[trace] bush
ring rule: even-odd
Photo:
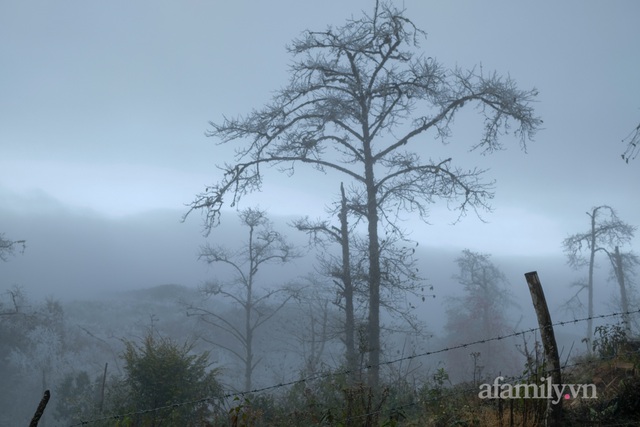
[[[180,345],[167,338],[155,338],[151,332],[145,338],[141,346],[131,342],[125,342],[126,348],[122,356],[126,364],[125,368],[126,376],[120,384],[114,387],[120,389],[119,395],[125,398],[118,401],[112,401],[112,407],[119,413],[136,413],[122,420],[126,426],[167,425],[180,425],[185,426],[200,425],[212,415],[214,405],[222,394],[220,385],[216,379],[217,371],[209,369],[208,352],[198,355],[191,354],[193,344]]]

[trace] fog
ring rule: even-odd
[[[216,268],[199,259],[200,247],[205,244],[239,247],[247,233],[233,211],[224,212],[224,222],[205,237],[200,218],[192,216],[182,221],[186,209],[166,209],[125,216],[115,219],[87,210],[80,212],[70,210],[51,198],[38,195],[19,201],[6,197],[2,216],[7,230],[12,230],[10,236],[27,240],[26,250],[2,265],[4,286],[21,285],[35,301],[50,297],[65,301],[94,300],[119,294],[124,291],[144,289],[166,284],[175,284],[196,290],[214,277],[220,278]],[[553,317],[559,321],[573,318],[560,307],[576,292],[569,285],[587,274],[585,269],[576,271],[569,267],[561,250],[552,255],[490,254],[493,262],[504,272],[510,287],[521,307],[517,312],[525,317],[521,329],[535,327],[535,318],[524,273],[538,270]],[[455,260],[466,247],[440,246],[417,240],[420,244],[417,249],[418,266],[426,284],[434,287],[435,299],[428,298],[417,305],[416,313],[434,334],[442,334],[445,299],[463,292],[453,276],[459,272]],[[266,266],[259,283],[266,286],[276,286],[292,281],[302,282],[305,276],[315,272],[315,253],[306,236],[289,225],[295,217],[271,216],[276,228],[301,250],[303,257],[281,266]],[[599,261],[596,312],[603,314],[611,311],[611,297],[618,292],[616,284],[608,281],[609,269],[608,260]],[[470,242],[469,247],[482,247],[476,242]],[[39,206],[37,212],[28,208],[33,205]]]
[[[275,91],[286,85],[293,61],[284,48],[305,29],[320,30],[370,10],[372,1],[303,3],[287,1],[268,3],[251,2],[168,4],[121,2],[4,3],[0,7],[0,227],[4,239],[26,241],[25,251],[14,251],[0,266],[0,414],[0,426],[26,423],[44,389],[52,389],[52,408],[63,408],[61,395],[87,399],[90,411],[78,400],[72,410],[98,414],[95,394],[107,363],[112,403],[126,374],[124,355],[128,345],[155,336],[193,344],[189,354],[210,353],[207,366],[227,392],[246,392],[237,329],[242,322],[242,305],[220,294],[206,296],[203,289],[213,281],[240,284],[230,269],[198,259],[203,244],[239,249],[248,239],[237,209],[262,208],[277,231],[301,252],[292,262],[261,265],[256,276],[256,295],[287,288],[266,299],[256,312],[270,320],[256,329],[253,388],[277,386],[274,395],[287,393],[277,385],[345,368],[344,307],[333,276],[319,279],[318,255],[340,254],[338,245],[318,248],[290,224],[301,217],[326,219],[344,177],[299,166],[291,177],[265,165],[262,190],[246,196],[233,208],[226,199],[219,226],[206,230],[201,211],[188,211],[196,195],[225,177],[220,166],[234,161],[234,148],[204,134],[225,117],[243,116],[269,102]],[[553,321],[569,323],[555,328],[562,361],[588,350],[584,338],[586,310],[569,311],[565,305],[579,289],[571,285],[587,276],[586,267],[575,270],[569,266],[561,244],[568,235],[588,231],[590,208],[609,204],[630,226],[640,226],[640,158],[625,164],[623,138],[638,125],[640,90],[637,77],[640,6],[634,2],[571,2],[522,5],[509,2],[435,4],[405,0],[407,16],[427,33],[419,52],[450,67],[472,68],[480,73],[509,76],[524,90],[536,89],[535,114],[545,120],[532,140],[523,145],[512,129],[499,135],[503,149],[487,155],[469,149],[479,141],[485,125],[477,109],[462,110],[451,124],[451,139],[443,144],[431,133],[420,140],[415,152],[428,159],[449,159],[463,170],[482,170],[493,191],[489,209],[462,215],[440,200],[427,205],[428,223],[405,211],[397,223],[405,232],[421,278],[418,295],[399,295],[396,308],[416,324],[404,323],[389,310],[382,312],[385,380],[412,383],[415,389],[433,387],[434,372],[447,371],[451,385],[477,379],[469,354],[479,352],[485,375],[521,373],[525,362],[521,344],[535,345],[539,333],[514,333],[538,327],[524,273],[538,271]],[[484,255],[505,275],[504,289],[493,296],[511,295],[510,304],[496,307],[505,320],[503,327],[474,335],[475,319],[468,319],[469,337],[453,331],[457,314],[449,309],[465,295],[456,261],[465,249]],[[594,313],[601,316],[620,311],[618,284],[611,280],[609,260],[600,252],[596,258]],[[356,328],[366,323],[367,300],[363,292],[356,297]],[[628,280],[632,311],[638,308],[635,273]],[[50,409],[43,420],[47,427],[74,417],[68,412],[55,419]],[[70,380],[83,372],[91,379],[85,389]],[[596,326],[618,324],[619,315],[596,320]],[[621,250],[638,253],[637,235]],[[490,341],[451,351],[471,340]],[[502,345],[491,338],[514,334]],[[354,236],[367,237],[362,223]],[[322,323],[323,340],[314,340]]]
[[[206,243],[236,248],[248,237],[234,211],[225,211],[222,224],[205,237],[200,219],[194,216],[181,221],[186,209],[163,209],[111,219],[97,212],[70,210],[51,198],[37,195],[30,198],[3,204],[2,217],[10,236],[27,240],[25,253],[15,255],[2,265],[3,307],[11,307],[8,291],[18,285],[28,298],[28,307],[20,307],[25,311],[34,310],[47,299],[60,301],[65,314],[66,338],[75,342],[77,356],[68,355],[52,372],[52,381],[64,372],[88,371],[92,377],[98,377],[108,362],[111,375],[123,375],[122,340],[140,340],[150,327],[162,334],[196,343],[195,351],[210,351],[213,366],[221,370],[219,378],[229,390],[242,391],[238,384],[241,368],[230,354],[206,340],[215,329],[187,315],[187,305],[211,307],[231,320],[237,315],[233,304],[215,297],[206,300],[199,290],[211,279],[228,280],[221,270],[198,259],[199,248]],[[423,244],[416,247],[417,264],[427,289],[426,298],[410,301],[405,308],[422,322],[420,334],[384,334],[389,358],[439,351],[466,342],[448,334],[445,326],[450,298],[462,296],[462,289],[453,276],[459,272],[455,262],[463,248]],[[538,270],[554,322],[569,321],[586,314],[568,312],[561,307],[576,291],[569,285],[585,274],[585,270],[574,271],[566,263],[565,257],[560,254],[535,256],[499,254],[490,258],[504,273],[518,307],[504,307],[511,333],[538,327],[523,273]],[[298,379],[302,368],[299,349],[292,341],[291,323],[286,316],[303,316],[291,302],[280,316],[262,330],[255,344],[262,358],[253,380],[254,387],[265,387]],[[289,226],[293,217],[271,215],[275,228],[301,249],[304,256],[284,266],[267,266],[259,273],[257,290],[293,284],[309,286],[304,277],[316,271],[316,252],[308,244],[307,236]],[[477,348],[471,346],[460,350],[419,357],[409,365],[415,374],[427,375],[445,366],[452,381],[465,381],[474,373],[468,355]],[[601,260],[596,277],[596,315],[620,311],[614,303],[618,290],[614,283],[607,281],[608,261]],[[565,360],[584,351],[584,322],[555,328],[560,354]],[[502,374],[520,372],[523,361],[513,346],[507,360],[500,363]],[[326,345],[323,362],[327,366],[338,366],[342,356],[342,346],[335,342]],[[535,334],[526,334],[509,341],[514,345],[535,339]],[[600,320],[595,325],[616,323],[616,317]],[[395,322],[383,316],[383,325],[390,326]],[[31,204],[39,206],[37,212],[26,208]],[[222,345],[234,345],[233,341],[222,339]]]

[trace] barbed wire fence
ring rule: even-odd
[[[180,408],[186,406],[212,403],[216,401],[226,401],[230,399],[259,394],[278,389],[344,375],[359,374],[373,367],[373,365],[367,365],[355,370],[339,370],[314,374],[294,380],[279,383],[246,391],[227,393],[221,396],[207,396],[199,399],[160,406],[152,408],[107,416],[81,421],[68,427],[78,427],[113,420],[120,420],[136,416],[140,416],[162,411]],[[541,327],[535,327],[507,334],[446,347],[436,350],[428,351],[392,359],[379,363],[378,367],[388,366],[402,362],[466,348],[481,344],[522,336],[539,331]],[[428,398],[415,402],[390,408],[381,409],[350,417],[351,420],[391,411],[404,409],[415,406],[477,391],[478,387],[474,384],[474,387],[458,389],[437,397]],[[640,314],[640,309],[623,312],[615,312],[611,313],[555,322],[552,327],[571,325],[590,320],[605,319],[636,314]],[[504,376],[501,384],[514,384],[527,378],[527,374],[518,376]],[[593,359],[585,361],[561,365],[560,370],[594,363]],[[596,358],[599,361],[605,361],[617,357],[613,356]],[[550,374],[554,370],[546,369],[545,374]],[[629,353],[640,354],[640,349]]]

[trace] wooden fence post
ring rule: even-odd
[[[29,427],[37,427],[39,421],[43,414],[49,400],[50,396],[50,391],[46,390],[30,423]]]
[[[547,370],[550,374],[552,384],[558,384],[559,388],[562,383],[561,372],[558,350],[550,315],[540,280],[536,271],[524,274],[528,285],[537,317],[546,359],[548,366]],[[553,405],[553,389],[548,391],[551,396],[547,396],[547,408],[545,416],[545,426],[550,427],[557,427],[561,426],[562,420],[562,404],[563,396],[556,396],[557,400],[557,404]]]
[[[105,363],[104,373],[103,376],[101,390],[99,406],[99,412],[102,413],[103,411],[104,400],[105,390],[107,371],[108,363]]]

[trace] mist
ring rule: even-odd
[[[543,286],[563,364],[596,360],[602,366],[565,370],[572,379],[613,384],[610,359],[628,364],[639,329],[637,281],[640,159],[629,159],[628,140],[638,125],[638,103],[638,4],[514,4],[503,2],[463,5],[392,2],[410,21],[404,38],[371,21],[373,48],[363,54],[362,64],[381,54],[381,61],[401,61],[372,73],[390,73],[367,88],[387,87],[372,98],[366,114],[392,109],[368,123],[354,111],[349,71],[315,74],[350,57],[342,54],[318,67],[322,55],[311,54],[297,75],[291,46],[310,53],[304,42],[379,11],[380,2],[254,3],[169,4],[114,2],[6,3],[0,9],[0,216],[0,230],[7,259],[0,264],[0,427],[27,424],[44,390],[51,390],[51,402],[40,425],[110,424],[109,414],[150,410],[157,424],[179,418],[195,425],[216,417],[216,427],[230,424],[233,417],[268,418],[273,426],[327,419],[349,425],[351,413],[392,423],[405,411],[410,422],[442,425],[492,411],[476,399],[478,383],[502,375],[535,382],[544,365],[537,320],[524,273],[537,270]],[[630,228],[618,243],[624,255],[632,324],[622,327],[620,290],[603,247],[595,256],[593,317],[596,334],[587,338],[586,266],[571,269],[562,243],[568,236],[588,231],[590,208],[609,205]],[[393,36],[415,55],[409,72],[442,70],[443,86],[387,85],[406,64],[394,50]],[[319,115],[304,102],[288,112],[269,110],[278,92],[293,103],[315,93],[314,81],[341,102]],[[462,280],[461,256],[469,253],[495,274],[481,282],[487,292],[478,296]],[[180,363],[136,371],[175,374],[172,381],[149,376],[133,404],[135,366],[148,368],[155,353]],[[291,224],[302,217],[329,221],[324,245],[315,245]],[[274,228],[261,236],[238,219],[246,208],[262,209]],[[234,174],[243,152],[259,171],[259,191]],[[347,188],[350,232],[342,235],[337,214],[342,183]],[[395,255],[374,268],[374,240]],[[398,145],[391,142],[432,117],[441,118]],[[205,245],[228,250],[208,264],[201,254]],[[171,383],[172,401],[143,400]],[[307,168],[319,157],[344,166]],[[271,154],[300,156],[294,167]],[[598,383],[607,403],[618,398]],[[372,132],[357,133],[373,123],[386,124]],[[368,222],[381,234],[369,242]],[[11,242],[25,240],[25,250],[12,250]],[[344,247],[351,250],[349,262],[340,265]],[[277,120],[302,114],[286,127]],[[374,192],[376,215],[367,213]],[[582,406],[583,415],[604,408]],[[221,205],[194,201],[207,196]],[[280,251],[287,241],[292,257]],[[237,128],[233,116],[248,121]],[[396,181],[419,170],[408,182]]]

